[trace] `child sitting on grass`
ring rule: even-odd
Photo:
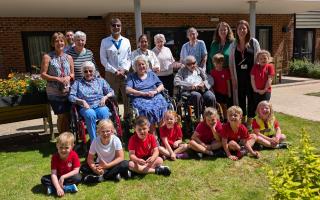
[[[133,171],[141,174],[154,173],[160,175],[169,176],[171,173],[170,168],[166,166],[162,166],[163,162],[163,158],[159,157],[159,152],[156,140],[154,135],[149,132],[149,127],[150,125],[148,119],[144,116],[138,116],[135,121],[135,133],[129,140],[128,148],[129,152],[130,161],[129,162],[129,168]]]
[[[171,158],[171,160],[176,160],[176,158],[188,158],[188,154],[186,152],[187,148],[188,150],[188,145],[182,142],[182,140],[183,136],[181,127],[179,124],[179,117],[175,111],[169,110],[164,114],[163,123],[159,130],[160,132],[160,137],[162,142],[162,146],[159,146],[159,148],[160,154],[166,157]]]
[[[217,102],[221,105],[223,112],[224,118],[226,121],[227,117],[227,113],[228,104],[230,107],[231,95],[231,85],[230,83],[231,77],[229,69],[227,69],[223,68],[224,62],[224,58],[223,54],[219,53],[213,56],[212,60],[213,64],[215,67],[211,71],[211,76],[212,76],[214,80],[214,84],[212,89],[214,92]]]
[[[73,134],[69,132],[61,133],[57,139],[56,145],[58,152],[52,155],[51,162],[51,175],[46,175],[41,178],[41,183],[47,187],[47,194],[51,194],[56,193],[59,197],[64,196],[65,192],[76,192],[79,190],[75,184],[80,183],[82,178],[79,173],[80,163],[79,157],[75,151],[73,151],[74,141],[75,140]]]
[[[221,136],[222,138],[222,145],[228,158],[232,160],[237,160],[241,158],[245,155],[246,155],[248,150],[253,156],[257,158],[261,157],[260,156],[259,152],[253,150],[252,147],[254,144],[256,140],[256,135],[254,134],[249,134],[247,128],[241,123],[242,115],[242,111],[240,107],[238,106],[232,106],[227,110],[227,114],[228,122],[223,125]],[[232,155],[229,150],[236,152],[236,156]]]
[[[222,147],[220,136],[220,133],[222,129],[222,125],[220,121],[219,120],[219,116],[216,109],[212,107],[207,107],[204,112],[203,117],[204,120],[198,124],[189,142],[189,147],[199,153],[197,154],[201,159],[203,155],[203,154],[210,155],[208,156],[213,156],[214,154],[213,150],[216,150]]]
[[[131,177],[131,173],[128,167],[128,161],[124,160],[124,153],[120,139],[115,135],[115,129],[111,119],[101,120],[98,125],[97,128],[98,137],[93,140],[91,144],[87,159],[87,163],[81,167],[81,171],[84,175],[84,183],[95,183],[100,182],[104,180],[113,180],[118,182],[122,177],[127,179]],[[97,156],[96,162],[94,159],[96,154]]]
[[[267,101],[261,101],[258,105],[256,111],[256,115],[254,119],[252,124],[254,133],[257,135],[257,143],[261,144],[265,147],[274,148],[287,148],[287,144],[282,142],[286,139],[285,135],[281,133],[281,130],[279,124],[274,115],[273,109],[271,103]]]

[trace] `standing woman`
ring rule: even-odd
[[[221,22],[217,25],[216,30],[214,36],[214,40],[211,44],[208,58],[207,67],[207,74],[210,74],[211,70],[214,68],[214,64],[212,61],[213,56],[219,53],[223,54],[225,62],[224,63],[223,67],[225,68],[229,68],[229,63],[230,45],[234,40],[234,36],[232,30],[227,22]]]
[[[70,55],[73,58],[74,64],[75,80],[79,80],[83,78],[82,71],[81,73],[81,68],[82,64],[86,61],[90,61],[95,64],[96,71],[97,73],[97,69],[95,61],[93,55],[92,51],[89,49],[85,48],[86,42],[86,35],[85,33],[81,31],[77,31],[74,35],[74,43],[75,45],[69,48],[69,49],[66,53]]]
[[[175,62],[175,59],[174,59],[170,49],[169,48],[164,46],[166,42],[165,36],[162,34],[158,34],[154,36],[154,42],[156,46],[151,50],[154,52],[158,59],[160,64],[160,71],[157,75],[164,85],[165,88],[169,91],[169,95],[172,96],[173,94],[173,78],[174,80],[173,69],[175,68],[179,68],[183,65],[181,63]]]
[[[41,77],[47,81],[46,91],[47,93],[48,99],[55,114],[58,115],[57,124],[58,132],[61,133],[69,130],[69,114],[71,106],[70,102],[68,100],[68,95],[70,87],[70,81],[74,79],[74,66],[72,57],[69,55],[64,53],[64,49],[66,44],[66,38],[62,33],[58,32],[54,33],[51,39],[51,43],[55,50],[43,56],[41,66]]]
[[[139,44],[139,48],[133,51],[131,56],[132,66],[135,70],[134,61],[137,56],[143,55],[147,59],[149,67],[153,72],[158,73],[160,72],[160,64],[158,59],[154,52],[148,49],[148,39],[146,34],[142,34],[139,38],[138,40]]]
[[[259,42],[255,39],[250,37],[250,31],[248,22],[244,20],[240,20],[237,25],[237,30],[236,39],[230,46],[229,68],[230,68],[231,77],[233,92],[233,101],[234,105],[239,105],[243,111],[243,116],[247,116],[247,127],[251,129],[252,120],[255,115],[255,111],[253,93],[253,89],[251,85],[251,81],[250,74],[252,68],[255,63],[255,56],[258,51],[260,51],[260,47]],[[243,122],[245,119],[243,117]]]

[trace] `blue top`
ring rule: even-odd
[[[89,105],[92,108],[98,107],[101,99],[106,95],[111,92],[114,94],[113,90],[110,86],[104,79],[100,78],[95,78],[91,81],[87,81],[83,78],[84,79],[76,80],[74,83],[71,87],[71,90],[69,96],[69,101],[73,102],[74,103],[79,99],[85,100]]]
[[[138,77],[137,73],[133,73],[128,75],[126,86],[142,92],[147,92],[155,90],[158,86],[162,84],[162,83],[158,77],[154,72],[150,71],[148,72],[147,73],[147,78],[143,80]]]
[[[57,56],[55,52],[53,51],[51,52],[48,53],[48,54],[51,58],[51,60],[49,62],[48,70],[47,74],[52,76],[59,77],[69,76],[70,74],[70,65],[69,61],[68,56],[67,54],[63,54],[62,56]],[[51,87],[52,88],[59,88],[59,82],[55,81],[47,81],[47,86]]]
[[[193,46],[190,45],[190,42],[185,43],[182,47],[180,55],[180,61],[181,59],[184,64],[184,60],[187,56],[191,55],[195,57],[197,63],[200,68],[203,68],[203,66],[200,66],[201,61],[204,56],[207,55],[207,50],[205,44],[203,40],[197,40],[196,44]]]

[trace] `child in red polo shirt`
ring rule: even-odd
[[[82,178],[79,173],[80,165],[80,161],[78,156],[76,152],[72,150],[74,145],[74,137],[72,133],[68,132],[63,132],[65,133],[60,134],[57,140],[56,145],[58,152],[52,155],[51,164],[51,175],[46,175],[42,177],[41,182],[43,185],[47,187],[47,193],[49,194],[56,193],[59,197],[63,196],[65,192],[77,192],[78,190],[75,184],[80,183]]]
[[[211,76],[212,76],[214,80],[214,84],[212,89],[214,92],[217,101],[221,106],[223,111],[224,119],[227,119],[227,115],[226,113],[227,109],[230,104],[231,94],[231,87],[230,82],[231,78],[229,69],[227,68],[223,68],[224,62],[224,58],[223,54],[219,53],[217,54],[216,54],[212,57],[212,61],[215,67],[211,72]]]
[[[287,148],[287,143],[282,142],[286,139],[285,135],[281,133],[281,130],[279,124],[274,115],[273,109],[271,103],[267,101],[262,101],[257,105],[256,115],[254,119],[252,124],[254,133],[257,135],[257,143],[261,144],[266,147],[273,148]]]
[[[222,130],[221,136],[222,138],[222,145],[226,153],[227,157],[231,159],[232,160],[237,160],[239,159],[249,151],[249,152],[257,158],[261,157],[260,156],[259,152],[255,151],[253,151],[252,147],[254,144],[256,140],[256,135],[254,134],[249,134],[247,128],[241,123],[242,115],[242,111],[240,107],[238,106],[231,106],[227,111],[228,122],[223,125]],[[237,151],[236,156],[232,155],[229,150],[233,151]]]
[[[189,143],[189,147],[198,153],[199,151],[198,155],[201,159],[203,153],[212,156],[214,155],[213,150],[216,150],[222,147],[220,136],[221,131],[222,129],[222,125],[220,121],[219,120],[219,116],[216,109],[211,107],[207,107],[204,112],[203,116],[204,120],[197,125],[196,129],[193,134]]]
[[[160,137],[162,142],[162,146],[159,146],[159,148],[160,154],[165,156],[171,158],[171,160],[176,160],[176,158],[188,158],[188,154],[186,152],[188,148],[187,144],[182,142],[182,140],[183,136],[181,127],[179,124],[179,117],[175,111],[169,110],[164,114],[163,123],[159,130],[160,132]]]
[[[269,101],[271,97],[271,86],[273,77],[275,74],[274,66],[271,64],[269,64],[270,57],[270,53],[269,52],[265,50],[260,50],[256,55],[256,57],[258,62],[259,63],[254,65],[251,71],[251,83],[254,93],[254,97],[255,109],[258,104],[261,101],[265,100]]]
[[[159,155],[159,151],[157,145],[155,137],[153,134],[149,133],[149,127],[150,125],[148,119],[144,116],[138,116],[135,121],[135,133],[129,140],[128,148],[129,152],[130,161],[129,162],[129,166],[130,170],[134,171],[141,174],[154,173],[160,175],[169,176],[171,173],[169,166],[162,166],[163,160]]]

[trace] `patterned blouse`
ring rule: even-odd
[[[103,97],[111,92],[114,96],[114,92],[113,90],[110,86],[104,79],[100,78],[95,78],[89,81],[87,81],[83,78],[84,79],[76,80],[74,83],[71,88],[71,90],[69,96],[69,101],[73,102],[74,104],[77,100],[81,99],[84,100],[88,103],[91,108],[94,108],[99,106],[100,101]]]

